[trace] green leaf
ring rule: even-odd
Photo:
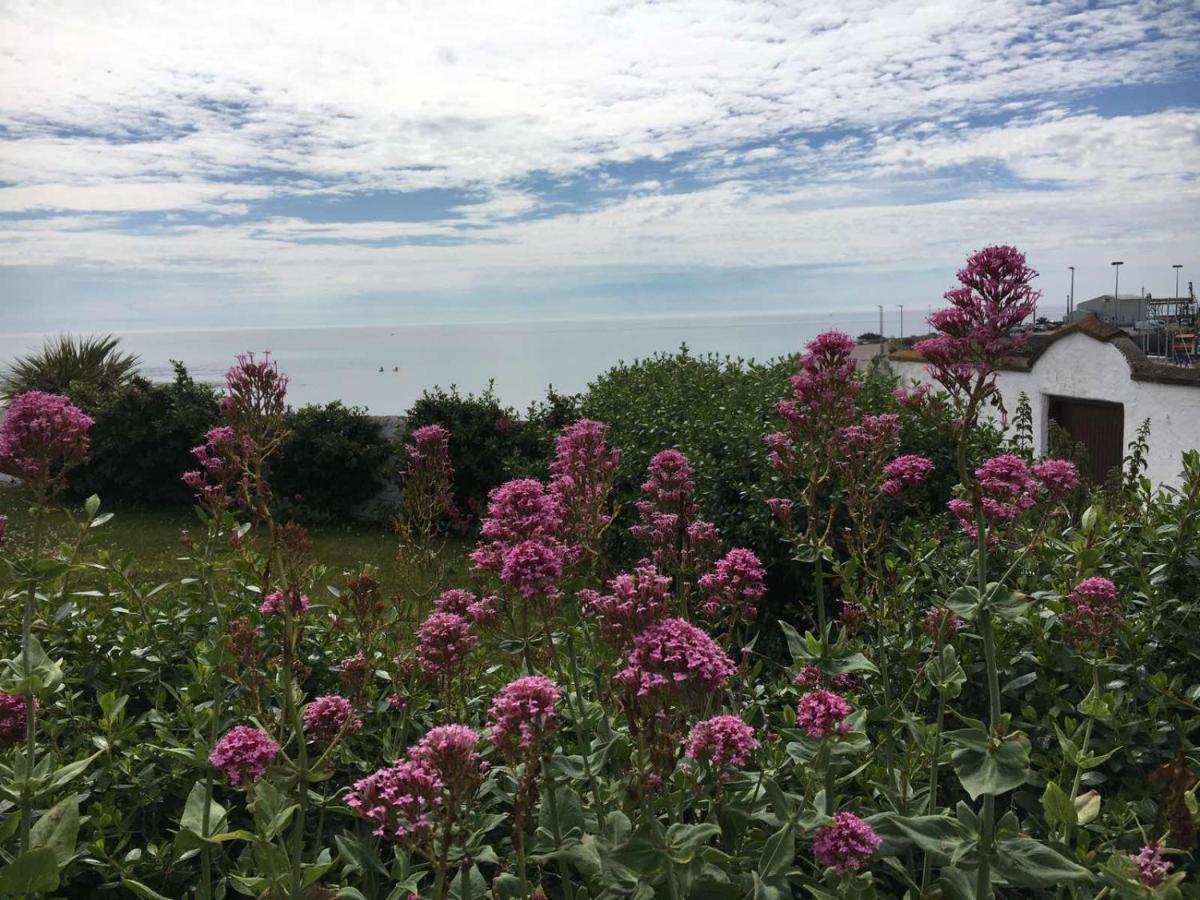
[[[1113,716],[1113,708],[1109,698],[1093,688],[1083,700],[1079,703],[1078,708],[1081,713],[1089,717],[1108,722]]]
[[[926,676],[933,687],[947,699],[954,699],[960,695],[962,687],[966,682],[966,674],[957,659],[956,651],[952,645],[947,644],[942,647],[939,655],[930,660],[926,667]]]
[[[171,900],[155,891],[142,883],[131,879],[123,879],[122,886],[128,889],[135,895],[146,900]]]
[[[100,754],[96,753],[91,756],[68,764],[56,770],[50,777],[46,783],[45,790],[51,792],[60,789],[84,772],[88,767]]]
[[[1046,822],[1052,826],[1073,826],[1077,824],[1077,816],[1076,807],[1066,792],[1053,781],[1047,783],[1042,796],[1042,803]]]
[[[795,628],[786,622],[779,620],[778,623],[784,635],[791,655],[794,660],[803,659],[807,659],[808,655],[804,640],[796,630]]]
[[[93,494],[86,499],[84,506],[86,512],[89,519],[94,518],[99,510],[101,505],[100,497],[96,494]]]
[[[757,871],[760,876],[769,879],[782,874],[793,863],[795,856],[795,833],[794,826],[789,822],[777,831],[770,835],[764,845],[758,864]]]
[[[79,802],[79,795],[71,794],[41,816],[31,829],[31,846],[48,848],[54,853],[58,866],[64,865],[75,855],[76,843],[80,825]]]
[[[49,892],[57,889],[60,881],[58,863],[54,851],[48,847],[39,847],[27,851],[12,862],[0,869],[0,896],[22,896],[42,892]]]
[[[939,862],[943,864],[959,858],[969,849],[975,845],[976,836],[966,824],[952,817],[935,815],[908,817],[889,812],[869,817],[868,821],[884,841],[879,852],[881,856],[897,856],[914,848],[930,854]]]
[[[1023,835],[999,840],[996,846],[995,868],[1014,887],[1041,888],[1053,887],[1064,882],[1088,881],[1092,878],[1088,871],[1044,844]]]
[[[681,865],[690,864],[715,836],[720,834],[720,827],[712,823],[703,823],[691,825],[677,822],[669,827],[666,834],[667,854],[672,861]]]
[[[973,800],[983,795],[996,795],[1015,789],[1026,782],[1029,771],[1029,748],[1027,739],[1016,737],[998,741],[990,739],[985,732],[975,729],[968,729],[963,732],[949,732],[944,736],[960,746],[952,755],[952,765],[964,788]],[[979,742],[981,734],[984,742],[981,747]],[[956,741],[955,735],[961,736]]]
[[[970,622],[974,620],[978,614],[981,604],[981,597],[977,588],[967,585],[957,589],[946,598],[944,606],[949,609],[965,621]]]
[[[1076,797],[1074,802],[1077,824],[1081,826],[1089,824],[1098,816],[1101,806],[1101,797],[1097,791],[1092,790]]]

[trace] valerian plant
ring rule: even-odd
[[[286,379],[270,359],[244,357],[229,371],[219,425],[200,436],[184,481],[195,497],[197,525],[179,537],[188,577],[154,585],[131,557],[93,550],[87,538],[104,519],[94,499],[73,519],[57,506],[65,473],[86,454],[89,423],[59,397],[14,403],[0,431],[0,468],[21,478],[32,511],[0,522],[3,610],[10,653],[0,686],[0,895],[13,896],[508,898],[1066,897],[1179,898],[1194,895],[1200,643],[1200,453],[1185,453],[1178,487],[1157,489],[1142,476],[1147,434],[1138,436],[1122,484],[1090,489],[1067,460],[1043,459],[1020,434],[1008,453],[989,451],[997,372],[1036,296],[1023,256],[999,246],[971,256],[922,350],[942,388],[883,389],[855,367],[848,337],[823,334],[796,357],[790,397],[755,397],[761,423],[774,482],[727,486],[772,515],[793,556],[780,578],[778,549],[741,538],[761,529],[716,527],[707,457],[671,445],[624,455],[603,422],[581,418],[561,431],[537,478],[517,478],[491,490],[465,577],[456,580],[445,529],[464,527],[452,503],[454,433],[429,423],[406,437],[396,561],[329,572],[302,528],[275,517],[270,466],[286,435]],[[788,593],[798,576],[811,582],[811,606]]]

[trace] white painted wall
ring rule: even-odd
[[[1073,333],[1056,341],[1038,358],[1031,372],[1000,371],[996,381],[1011,418],[1022,390],[1028,395],[1032,407],[1035,446],[1040,453],[1046,451],[1048,399],[1051,395],[1121,403],[1124,407],[1124,442],[1126,446],[1133,440],[1137,429],[1147,417],[1151,422],[1147,475],[1155,484],[1179,484],[1182,450],[1200,448],[1200,387],[1133,381],[1127,359],[1117,348],[1082,333]],[[913,380],[932,383],[924,364],[891,360],[890,365],[907,383]]]

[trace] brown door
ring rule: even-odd
[[[1063,397],[1050,397],[1048,417],[1069,433],[1075,441],[1082,443],[1088,449],[1090,476],[1095,483],[1103,482],[1114,468],[1120,469],[1123,461],[1124,443],[1124,424],[1123,405],[1115,403]]]

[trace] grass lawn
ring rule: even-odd
[[[200,525],[190,508],[135,509],[131,508],[105,509],[101,512],[114,512],[114,517],[93,532],[89,546],[122,556],[133,552],[142,583],[157,583],[187,577],[192,574],[186,561],[180,561],[180,531],[185,528],[195,529]],[[328,580],[335,584],[340,582],[340,573],[357,568],[368,562],[379,567],[382,588],[386,593],[398,590],[395,535],[385,526],[354,526],[312,528],[311,535],[315,559],[328,566]],[[0,485],[0,514],[8,517],[8,540],[17,544],[23,554],[30,537],[29,496],[19,487]],[[466,584],[468,564],[466,555],[473,543],[462,537],[448,541],[444,556],[450,563],[450,580]],[[54,514],[53,535],[56,540],[66,540],[70,533],[70,523],[65,514]],[[0,567],[0,591],[7,585],[8,573]]]

